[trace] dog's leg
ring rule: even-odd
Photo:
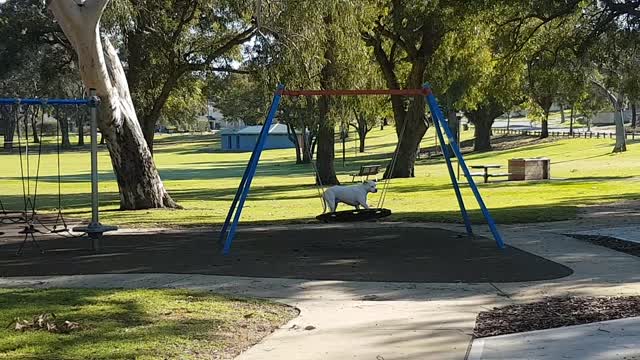
[[[359,200],[359,205],[362,205],[365,209],[369,209],[370,208],[368,204],[367,203],[367,198],[365,195],[365,197]]]
[[[331,193],[325,192],[323,198],[325,205],[324,210],[323,208],[323,213],[327,213],[326,212],[328,209],[330,213],[335,211],[335,197],[336,196]]]

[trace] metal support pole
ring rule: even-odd
[[[486,206],[478,189],[463,158],[462,154],[450,129],[449,129],[435,97],[430,91],[426,97],[426,98],[435,121],[438,121],[442,127],[449,141],[450,148],[452,149],[459,161],[465,176],[486,220],[498,247],[503,248],[505,247],[504,243],[495,223],[489,211]],[[425,89],[430,89],[430,86],[425,85]]]
[[[266,120],[264,124],[253,153],[246,170],[246,178],[244,184],[241,183],[236,195],[238,197],[237,208],[232,207],[229,214],[234,213],[222,251],[223,255],[228,255],[235,235],[244,204],[248,196],[252,180],[256,173],[258,162],[266,141],[272,123],[276,115],[284,86],[279,85],[274,97],[271,107]],[[225,228],[230,224],[226,223]]]
[[[97,135],[98,131],[97,116],[98,107],[100,100],[97,96],[95,88],[89,90],[90,99],[88,103],[90,107],[90,127],[91,149],[90,160],[91,158],[91,202],[92,216],[91,223],[85,227],[75,227],[72,231],[87,233],[92,240],[92,248],[95,252],[100,250],[100,241],[104,232],[114,231],[118,228],[114,226],[103,226],[99,221],[99,198],[98,159],[98,142]]]
[[[461,130],[461,120],[460,118],[457,122],[457,128],[458,126],[457,133],[457,143],[460,144]],[[457,164],[457,179],[459,182],[460,178],[460,162],[457,158],[456,160]]]
[[[97,123],[97,104],[96,104],[90,108],[90,126],[91,148],[91,190],[92,224],[99,224],[99,200],[98,177],[98,158]],[[95,97],[96,93],[95,89],[91,89],[90,92],[91,99]]]
[[[442,132],[440,123],[435,119],[435,114],[431,113],[434,118],[434,125],[436,132],[436,139],[439,140],[440,144],[447,167],[454,189],[459,206],[465,225],[466,230],[468,235],[472,236],[473,234],[471,222],[467,212],[461,192],[459,186],[458,182],[456,179],[450,157],[448,151],[446,151],[447,144],[445,142]]]

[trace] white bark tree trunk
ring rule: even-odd
[[[101,100],[98,123],[101,132],[106,140],[119,189],[121,208],[129,210],[178,206],[167,193],[160,178],[138,122],[123,68],[116,51],[107,37],[100,35],[100,18],[110,0],[87,0],[80,6],[73,0],[51,0],[49,8],[77,53],[79,61],[80,74],[86,88],[94,88]]]
[[[597,81],[591,80],[594,85],[602,90],[612,104],[614,108],[614,121],[616,128],[616,142],[614,146],[613,152],[623,152],[627,151],[626,144],[624,122],[623,113],[624,101],[624,97],[622,91],[617,95],[608,89],[602,84]]]

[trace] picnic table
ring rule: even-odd
[[[507,173],[489,173],[490,168],[491,169],[499,169],[503,167],[500,165],[496,165],[492,164],[490,165],[474,165],[470,166],[470,168],[475,169],[482,169],[483,171],[484,172],[471,173],[472,176],[482,176],[484,181],[484,183],[488,183],[488,179],[491,177],[499,177],[508,176],[511,174]]]

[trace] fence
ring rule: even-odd
[[[552,137],[581,138],[591,138],[596,139],[615,138],[615,133],[601,132],[590,132],[592,131],[579,132],[575,131],[572,133],[561,131],[549,131],[549,136]],[[541,136],[541,130],[534,130],[492,129],[493,134],[519,135],[524,136]],[[640,139],[640,132],[634,132],[625,132],[625,138],[633,140],[637,137]]]

